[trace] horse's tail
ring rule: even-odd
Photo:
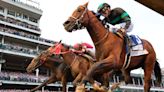
[[[162,78],[161,69],[159,64],[156,60],[154,68],[154,73],[157,81],[157,85],[161,85],[160,84],[162,80]]]

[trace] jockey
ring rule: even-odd
[[[87,43],[78,43],[76,44],[72,47],[76,50],[74,52],[82,55],[85,56],[90,59],[94,61],[95,61],[95,57],[94,53],[89,50],[93,48],[94,47]]]
[[[125,38],[126,44],[127,42],[129,46],[129,42],[130,42],[128,37],[127,32],[131,32],[132,28],[133,28],[133,24],[131,23],[131,19],[128,13],[121,8],[117,8],[111,9],[110,5],[106,3],[103,3],[99,5],[97,11],[97,12],[103,16],[100,20],[104,22],[105,20],[105,23],[109,23],[109,24],[113,25],[113,28],[109,28],[112,30],[110,31],[117,32],[119,30],[121,30],[124,34],[125,32]]]

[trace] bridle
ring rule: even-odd
[[[86,6],[81,6],[85,8],[85,9],[82,14],[79,18],[77,18],[73,16],[70,17],[72,18],[76,21],[74,25],[75,26],[77,26],[79,30],[80,29],[84,28],[85,27],[81,25],[83,24],[80,22],[83,18],[85,14],[86,14],[88,10]],[[103,38],[94,44],[97,45],[107,38],[109,33],[108,31]],[[89,16],[88,15],[88,17],[89,17]]]
[[[85,7],[85,9],[82,14],[79,18],[77,18],[73,16],[69,17],[72,18],[75,20],[74,26],[77,26],[78,29],[83,29],[85,27],[81,25],[83,24],[80,22],[83,18],[85,14],[86,14],[88,9],[86,8],[88,7],[82,6],[84,9]]]
[[[36,66],[38,67],[45,63],[45,62],[47,58],[47,57],[51,56],[52,54],[49,52],[48,56],[45,57],[44,55],[44,57],[42,56],[43,52],[40,57],[41,57],[39,61],[37,62],[40,63]]]
[[[37,65],[36,68],[37,68],[46,62],[47,58],[53,55],[54,54],[49,51],[44,51],[42,52],[41,53],[38,57],[40,58],[36,58],[37,60],[36,59],[37,63],[36,61]],[[44,55],[45,54],[47,55]]]

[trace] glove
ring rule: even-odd
[[[115,25],[114,28],[117,29],[121,29],[122,27],[118,24],[119,25]]]
[[[123,28],[119,29],[124,33],[127,31]]]

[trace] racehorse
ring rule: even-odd
[[[55,52],[54,53],[55,55],[59,55],[63,57],[65,63],[69,66],[73,76],[74,76],[75,79],[74,79],[73,83],[74,85],[80,82],[81,82],[82,79],[86,74],[88,70],[92,65],[94,62],[93,60],[83,56],[84,55],[80,55],[76,53],[76,50],[72,50],[73,48],[74,47],[61,43],[59,43],[56,45],[57,46],[51,49]],[[102,83],[107,87],[109,86],[109,81],[108,83],[109,78],[107,77],[109,77],[108,73],[106,74],[104,74],[103,77],[97,77],[98,76],[100,75],[96,75],[97,78],[95,79],[98,81]],[[54,50],[57,50],[58,53],[55,53],[56,51]]]
[[[80,5],[64,23],[65,24],[63,24],[66,30],[66,31],[71,32],[74,30],[80,29],[84,27],[86,27],[87,30],[95,46],[96,52],[96,60],[97,58],[98,62],[94,63],[88,71],[86,76],[84,77],[81,85],[85,85],[87,81],[91,83],[92,84],[94,84],[94,80],[92,76],[93,76],[96,74],[102,74],[112,70],[118,70],[116,69],[122,70],[123,68],[126,52],[125,48],[126,46],[125,41],[124,43],[124,38],[122,38],[118,36],[110,31],[107,30],[98,19],[92,11],[88,10],[87,5],[88,7],[88,3],[87,3],[83,5]],[[125,69],[124,70],[123,74],[124,74],[125,77],[125,82],[130,80],[130,71],[137,68],[142,67],[144,71],[144,92],[150,92],[151,82],[151,75],[153,71],[153,69],[158,83],[159,85],[161,82],[161,70],[159,64],[156,60],[156,54],[153,47],[152,47],[151,43],[146,40],[142,39],[141,39],[143,43],[143,47],[148,51],[148,54],[137,56],[133,56],[131,57],[131,61],[128,67]],[[125,75],[129,75],[127,76],[125,76]]]
[[[44,66],[48,68],[49,70],[50,68],[51,73],[52,73],[48,80],[47,80],[40,85],[32,89],[31,92],[34,92],[42,87],[47,85],[48,84],[58,81],[61,81],[62,83],[63,89],[62,87],[63,92],[66,92],[66,87],[67,81],[71,81],[74,79],[72,79],[70,74],[67,73],[70,73],[69,69],[65,63],[63,63],[64,61],[57,56],[51,56],[52,54],[47,50],[42,52],[37,56],[38,57],[33,58],[31,62],[28,66],[26,70],[28,71],[26,72],[30,72],[29,73],[33,71],[37,68],[41,66]],[[68,79],[69,77],[70,79],[70,80]]]

